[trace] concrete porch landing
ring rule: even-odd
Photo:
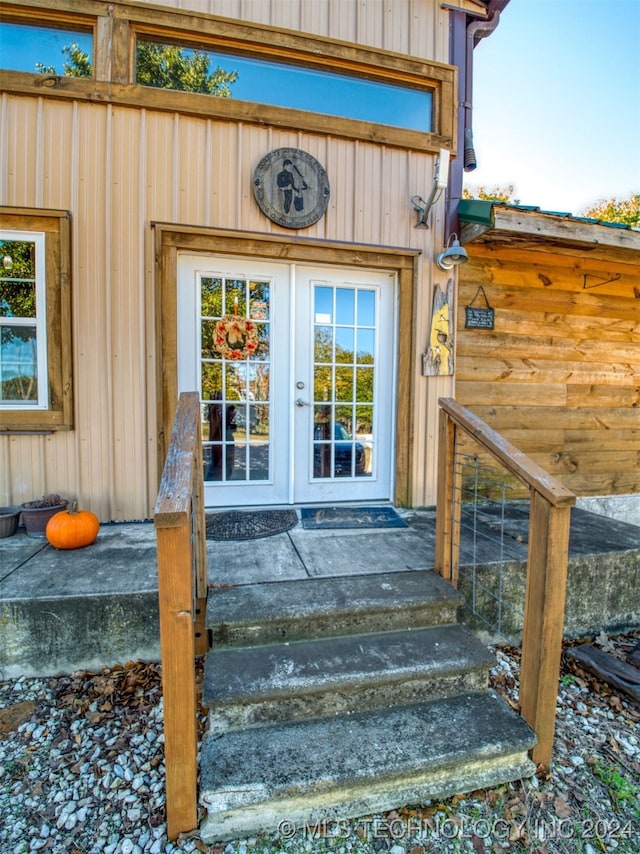
[[[93,669],[133,659],[159,659],[155,531],[152,522],[103,524],[96,545],[75,551],[58,551],[42,540],[29,539],[21,529],[12,537],[0,539],[0,679],[28,675],[49,675],[81,669]],[[399,529],[334,530],[305,530],[300,523],[286,533],[256,540],[238,541],[208,541],[210,585],[242,585],[338,576],[429,570],[433,567],[435,511],[399,511],[410,527]],[[572,515],[567,618],[572,633],[578,634],[600,628],[621,628],[640,623],[640,528],[574,508]],[[504,558],[516,562],[524,560],[527,548],[514,537],[527,523],[518,517],[510,521],[512,536]],[[488,539],[476,545],[476,562],[488,563],[495,559],[495,547]],[[472,559],[472,543],[463,537],[461,564]],[[579,624],[571,616],[573,586],[580,594],[575,606]],[[593,600],[592,608],[583,600],[588,593]],[[491,522],[480,522],[491,535]]]

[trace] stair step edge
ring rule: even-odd
[[[453,623],[464,600],[461,594],[441,577],[430,571],[410,571],[377,575],[284,582],[210,589],[207,606],[207,626],[218,644],[268,643],[282,638],[317,637],[341,633],[350,634],[379,629],[409,628],[415,625],[432,625]]]
[[[487,648],[464,627],[454,624],[441,627],[420,628],[413,630],[293,641],[249,647],[226,647],[209,652],[206,658],[202,705],[206,707],[236,703],[258,702],[301,694],[326,693],[374,684],[440,678],[449,674],[480,673],[486,676],[496,659]]]
[[[311,721],[299,721],[255,731],[242,731],[204,737],[202,759],[201,802],[209,813],[207,834],[214,840],[249,832],[273,829],[276,818],[298,822],[323,817],[353,817],[422,800],[470,790],[533,774],[536,770],[526,754],[536,741],[531,729],[492,691],[424,703],[397,709],[368,712]]]
[[[509,782],[533,777],[536,768],[525,752],[507,756],[470,762],[464,767],[440,769],[432,773],[426,772],[418,779],[385,780],[350,789],[343,788],[324,792],[310,792],[277,800],[273,802],[248,806],[244,804],[206,814],[200,828],[200,839],[209,846],[229,840],[254,836],[264,833],[275,834],[285,827],[287,835],[282,837],[282,849],[291,844],[292,839],[315,839],[318,829],[349,820],[356,823],[361,818],[360,835],[365,842],[371,834],[371,816],[382,814],[412,804],[445,799],[467,792],[495,788]],[[451,834],[448,826],[441,836],[435,826],[436,840],[442,845],[444,832]],[[423,828],[427,839],[431,826],[425,819]]]

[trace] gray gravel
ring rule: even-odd
[[[0,708],[15,714],[15,720],[0,717],[0,854],[42,851],[57,854],[133,854],[171,852],[209,852],[213,854],[265,854],[315,852],[417,854],[424,852],[563,852],[638,854],[640,845],[640,709],[579,671],[564,670],[558,701],[557,734],[552,777],[532,779],[435,803],[399,807],[390,813],[301,830],[290,827],[284,819],[279,833],[206,847],[196,833],[172,843],[167,840],[164,807],[162,708],[158,665],[135,663],[119,669],[57,678],[23,679],[0,682]],[[501,647],[492,676],[494,687],[515,703],[518,689],[518,653]],[[621,649],[629,638],[615,639]]]

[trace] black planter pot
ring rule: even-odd
[[[57,513],[67,508],[68,502],[66,501],[58,505],[43,507],[27,507],[23,504],[21,507],[22,518],[25,529],[28,536],[34,538],[46,538],[46,525],[50,518]]]

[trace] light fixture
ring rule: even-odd
[[[415,228],[428,228],[428,219],[431,208],[439,194],[447,187],[448,181],[448,173],[450,153],[445,149],[440,149],[439,156],[436,161],[433,187],[426,202],[420,195],[415,195],[411,197],[411,202],[418,215]]]
[[[12,269],[13,265],[13,260],[10,255],[5,255],[2,259],[2,265],[5,270],[9,271]]]
[[[449,236],[444,252],[439,253],[436,259],[436,264],[438,268],[444,271],[450,270],[454,267],[464,263],[468,261],[468,253],[461,245],[455,233]],[[454,238],[452,242],[450,238]]]

